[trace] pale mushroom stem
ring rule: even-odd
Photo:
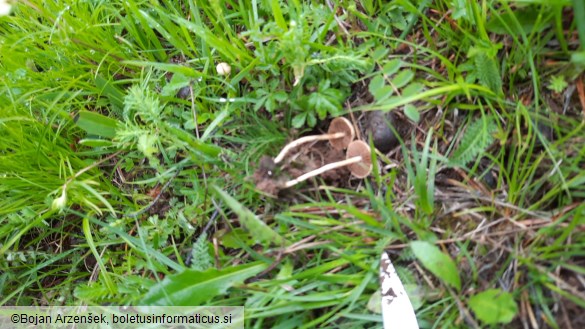
[[[288,188],[293,186],[310,178],[321,174],[327,171],[349,165],[363,161],[362,160],[362,156],[358,156],[337,162],[331,163],[323,166],[319,168],[304,174],[296,178],[285,183],[285,187]]]
[[[274,160],[274,163],[277,164],[281,162],[289,151],[294,148],[298,146],[312,141],[327,140],[336,139],[345,137],[346,133],[341,132],[337,133],[318,135],[306,136],[293,141],[285,146],[277,156]]]

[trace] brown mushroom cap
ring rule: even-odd
[[[371,150],[368,144],[360,140],[357,140],[350,143],[347,148],[346,157],[348,159],[360,156],[362,160],[359,162],[349,165],[349,169],[354,176],[358,178],[365,178],[371,173],[372,169]]]
[[[337,117],[331,121],[328,131],[328,134],[343,133],[346,135],[342,138],[330,139],[330,143],[334,149],[341,150],[347,148],[350,143],[354,140],[355,136],[355,132],[353,126],[349,120],[343,117]]]

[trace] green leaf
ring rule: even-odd
[[[457,66],[458,70],[462,72],[467,72],[472,71],[475,69],[475,65],[471,59],[470,59],[466,61]]]
[[[96,139],[86,138],[88,139],[83,139],[79,141],[79,144],[91,147],[110,147],[114,145],[112,141],[110,140],[100,139]]]
[[[550,77],[550,81],[548,86],[547,87],[551,90],[557,93],[559,93],[565,90],[568,86],[568,84],[565,79],[562,75],[555,75]]]
[[[268,102],[269,98],[269,95],[263,90],[261,89],[256,91],[257,95],[263,95],[263,96],[257,99],[254,106],[254,111],[259,111],[263,106],[267,107],[264,105]]]
[[[410,70],[402,70],[401,72],[397,74],[395,78],[392,80],[392,84],[393,84],[395,88],[400,88],[404,86],[410,82],[414,77],[414,72]]]
[[[292,126],[295,128],[300,128],[305,124],[307,113],[305,112],[295,115],[292,119]]]
[[[395,59],[388,62],[383,66],[382,71],[384,75],[390,76],[394,74],[399,70],[403,63],[400,59]]]
[[[388,15],[393,26],[400,30],[400,31],[404,31],[407,27],[407,22],[404,16],[405,15],[404,11],[398,8],[395,8],[386,13]]]
[[[110,276],[110,274],[107,270],[105,265],[103,259],[98,251],[92,235],[92,230],[89,223],[89,219],[85,216],[82,221],[83,232],[84,232],[86,242],[95,258],[99,268],[100,268],[100,275],[103,279],[105,285],[111,295],[116,294],[118,291],[117,287],[114,283]]]
[[[143,153],[145,157],[150,158],[156,153],[158,153],[157,143],[158,139],[159,138],[155,135],[147,133],[144,133],[139,136],[137,144],[137,149]]]
[[[180,140],[186,143],[191,147],[198,151],[203,153],[209,156],[216,157],[220,154],[222,149],[218,146],[214,144],[205,143],[191,134],[183,130],[168,123],[164,122],[161,125],[167,130]]]
[[[75,116],[74,120],[77,126],[78,126],[89,134],[108,138],[112,138],[116,136],[116,131],[118,127],[118,121],[98,113],[87,111],[81,111]]]
[[[414,164],[415,164],[416,172],[414,179],[414,190],[417,197],[415,201],[417,208],[430,215],[434,210],[434,186],[436,170],[436,161],[437,163],[436,151],[437,147],[435,139],[435,144],[431,150],[431,144],[433,129],[431,128],[426,138],[422,152],[418,151],[415,146],[416,143],[413,143],[411,151],[415,159]]]
[[[339,90],[335,88],[330,88],[330,80],[322,80],[319,84],[318,91],[311,94],[308,99],[308,104],[311,109],[318,113],[319,119],[323,120],[327,115],[329,113],[334,116],[336,116],[340,110],[343,99],[343,93]]]
[[[101,95],[107,97],[110,103],[119,109],[123,108],[124,93],[115,85],[109,80],[104,79],[100,74],[95,77],[95,82],[96,86],[99,90]]]
[[[199,236],[196,241],[193,245],[191,253],[192,257],[191,264],[191,269],[198,271],[205,271],[212,268],[213,260],[212,256],[209,249],[210,242],[207,241],[207,235],[205,232]]]
[[[373,95],[378,103],[386,100],[393,95],[394,91],[394,89],[390,86],[387,85],[380,89]]]
[[[287,242],[284,238],[274,231],[265,223],[256,216],[249,210],[239,203],[238,201],[216,186],[211,186],[219,198],[223,200],[228,207],[237,215],[241,224],[253,237],[257,243],[266,243],[264,244],[272,243],[278,245],[286,244]]]
[[[244,229],[240,228],[234,228],[234,229],[224,234],[218,239],[223,246],[227,248],[241,248],[237,241],[242,241],[246,244],[253,245],[254,242],[248,233]]]
[[[490,32],[501,34],[508,34],[512,33],[517,35],[534,33],[535,32],[541,32],[549,26],[549,23],[543,24],[541,20],[540,24],[537,23],[540,15],[538,6],[528,6],[528,7],[504,13],[500,15],[494,12],[491,16],[486,25],[486,29]],[[533,29],[536,27],[536,31]]]
[[[494,58],[488,57],[486,53],[481,52],[474,55],[475,70],[480,82],[485,86],[489,88],[493,91],[498,94],[502,94],[502,80],[498,68],[497,64]]]
[[[377,75],[371,79],[369,85],[368,89],[371,94],[374,95],[378,90],[384,86],[384,79],[381,75]]]
[[[468,126],[458,148],[453,153],[449,161],[451,166],[463,166],[481,154],[491,145],[494,140],[493,134],[497,131],[497,125],[489,115],[485,117],[477,120]]]
[[[282,91],[277,91],[272,94],[274,99],[280,103],[282,103],[288,100],[288,95],[286,92]]]
[[[282,12],[279,1],[277,0],[271,0],[270,3],[272,11],[272,13],[276,22],[281,29],[285,30],[287,29],[287,25]]]
[[[511,294],[498,289],[491,289],[482,292],[470,298],[469,303],[468,303],[478,319],[489,325],[497,324],[499,323],[506,324],[511,322],[518,311],[516,302]]]
[[[307,115],[307,125],[310,127],[314,127],[316,124],[317,119],[316,118],[313,112],[309,112]]]
[[[378,46],[374,51],[371,56],[375,61],[378,61],[384,58],[389,53],[389,49],[388,48],[383,46]]]
[[[402,97],[411,97],[421,93],[425,86],[420,83],[415,82],[410,84],[403,89],[401,93]]]
[[[473,21],[473,16],[469,16],[467,10],[466,3],[465,5],[465,0],[455,0],[451,2],[451,4],[453,6],[452,11],[452,18],[457,20],[461,18],[463,18],[469,21]]]
[[[411,120],[415,122],[418,122],[420,119],[420,114],[418,110],[415,106],[411,104],[407,104],[404,108],[404,114]]]
[[[393,90],[391,86],[385,85],[384,79],[381,75],[376,75],[370,82],[369,87],[369,91],[374,97],[377,102],[381,102],[389,97],[393,94]]]
[[[454,261],[449,256],[445,254],[435,245],[425,241],[412,241],[410,246],[414,254],[424,267],[437,277],[449,285],[459,290],[461,289],[461,283],[458,271]]]
[[[132,60],[128,60],[121,63],[141,67],[147,67],[145,68],[151,67],[162,71],[169,72],[176,74],[181,74],[185,76],[190,77],[196,78],[203,77],[202,73],[201,73],[190,67],[171,63],[165,63],[144,61]],[[190,24],[191,22],[186,21]]]
[[[259,273],[267,267],[265,263],[256,262],[238,266],[231,266],[221,270],[212,269],[202,272],[194,270],[188,269],[176,274],[167,276],[163,281],[152,287],[144,297],[138,304],[153,306],[185,306],[202,305],[211,299],[226,292],[231,287],[243,283],[243,281]]]
[[[331,110],[335,113],[335,107],[332,103],[327,101],[327,99],[316,93],[313,93],[309,98],[308,102],[315,110],[320,120],[324,120],[327,115],[327,111]]]

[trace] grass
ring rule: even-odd
[[[247,328],[382,327],[378,272],[381,251],[388,249],[414,303],[421,328],[507,327],[512,328],[578,328],[583,326],[585,255],[585,178],[583,56],[583,6],[580,2],[418,1],[204,1],[48,2],[32,0],[13,4],[12,13],[0,20],[0,305],[100,305],[104,304],[245,305]],[[310,181],[275,199],[261,192],[251,179],[263,155],[274,156],[289,139],[325,130],[329,118],[343,115],[355,122],[364,140],[370,142],[365,115],[374,110],[393,111],[399,119],[394,128],[401,144],[388,152],[373,151],[374,171],[366,180]],[[196,297],[184,298],[173,284],[188,286]],[[232,68],[228,75],[218,75],[215,65],[225,62]],[[456,266],[437,266],[436,258]]]

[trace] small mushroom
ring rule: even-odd
[[[223,62],[216,64],[216,71],[218,74],[219,75],[229,75],[231,71],[231,66],[228,64],[224,62]]]
[[[5,16],[10,14],[11,12],[12,5],[10,2],[6,1],[0,1],[0,16]]]
[[[347,148],[346,159],[342,161],[327,164],[315,170],[311,171],[285,183],[285,187],[288,188],[293,186],[310,178],[321,174],[327,171],[347,166],[352,174],[353,175],[358,178],[365,178],[370,174],[372,169],[371,150],[367,143],[358,140],[350,143]]]
[[[345,149],[352,142],[355,137],[355,131],[350,121],[343,117],[339,117],[334,119],[333,119],[329,126],[327,134],[306,136],[293,141],[285,146],[277,156],[275,157],[274,162],[276,164],[280,163],[289,152],[296,147],[305,143],[322,140],[328,140],[333,148],[339,150]]]
[[[328,134],[342,133],[344,134],[342,138],[338,138],[330,139],[329,141],[332,147],[337,150],[342,150],[348,147],[348,146],[354,139],[356,134],[352,124],[349,120],[343,117],[339,117],[332,120],[329,126],[328,130]]]
[[[353,142],[348,146],[346,154],[346,159],[358,159],[348,166],[350,170],[353,175],[358,178],[364,178],[368,176],[372,171],[372,167],[371,150],[368,144],[360,140],[358,140]]]

